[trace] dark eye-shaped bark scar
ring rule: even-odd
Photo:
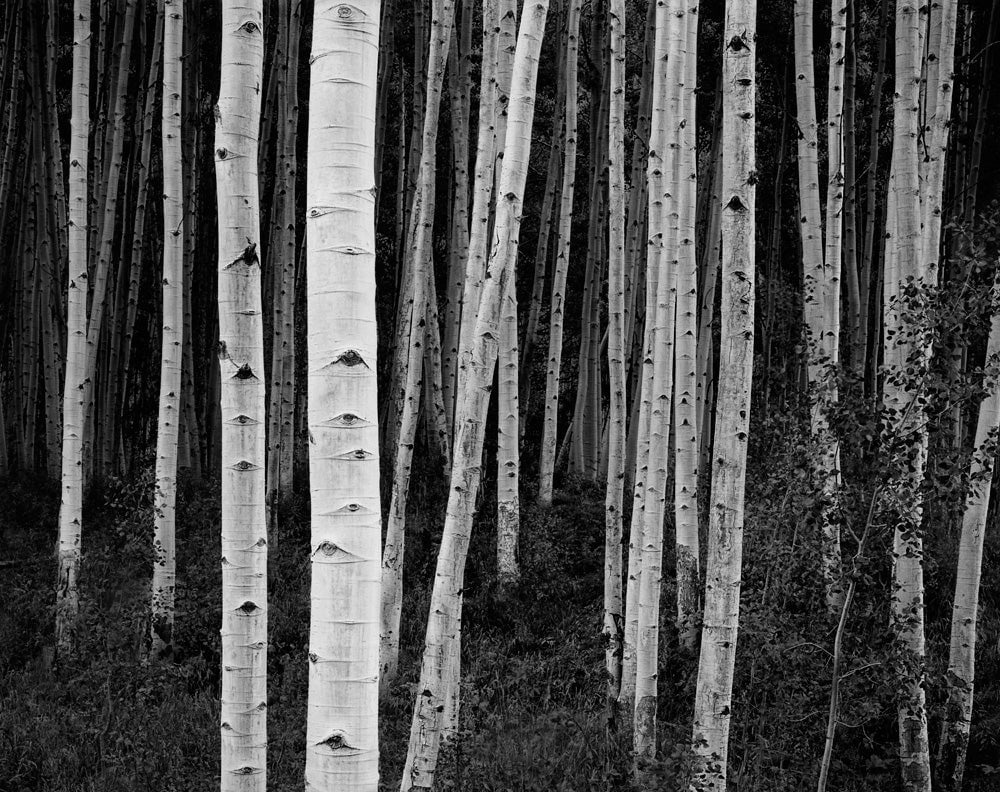
[[[260,422],[244,414],[240,414],[231,419],[228,423],[238,425],[247,426],[260,424],[258,423]]]
[[[242,265],[247,266],[259,265],[259,258],[257,252],[257,247],[256,243],[247,238],[248,244],[240,256],[233,260],[226,268],[227,269]]]
[[[251,615],[260,612],[260,608],[253,601],[246,601],[241,605],[236,610],[246,615]]]
[[[364,23],[368,16],[359,8],[346,3],[343,3],[337,7],[336,11],[338,19],[341,23],[355,25]]]
[[[375,456],[372,452],[359,448],[334,455],[332,458],[343,461],[366,461],[375,458]]]
[[[324,421],[324,425],[330,428],[361,428],[372,425],[372,422],[354,413],[348,412],[344,412]]]
[[[350,349],[337,356],[333,361],[334,365],[338,363],[350,367],[361,365],[368,367],[368,366],[364,359],[357,350]]]
[[[236,471],[243,472],[258,470],[260,467],[246,460],[241,460],[230,467],[231,469]]]
[[[358,749],[350,744],[345,733],[339,731],[335,731],[328,737],[316,744],[319,745],[325,745],[333,752],[340,754],[347,752],[353,752]]]
[[[257,33],[260,31],[260,27],[257,23],[252,20],[249,20],[242,25],[237,29],[244,31],[248,34],[252,35]]]
[[[238,369],[236,373],[233,376],[234,379],[243,380],[251,379],[252,378],[257,378],[252,369],[248,363],[246,363]]]

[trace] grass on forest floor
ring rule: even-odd
[[[176,662],[166,665],[144,662],[151,526],[148,481],[118,483],[93,494],[86,514],[79,649],[53,676],[44,665],[52,630],[52,553],[59,489],[33,480],[0,485],[0,792],[184,792],[217,788],[219,655],[218,492],[212,485],[184,485],[179,506]],[[576,486],[550,510],[527,507],[522,526],[522,581],[506,594],[494,585],[490,520],[477,521],[465,590],[461,734],[442,758],[438,789],[495,792],[629,790],[627,736],[607,740],[602,645],[600,635],[603,562],[603,494]],[[795,590],[782,611],[746,596],[734,713],[731,775],[745,792],[776,792],[813,788],[827,693],[826,659],[802,655],[800,644],[812,618],[795,612]],[[308,511],[301,499],[282,504],[278,531],[272,534],[269,574],[269,789],[278,792],[301,790],[304,761],[308,626]],[[405,755],[438,534],[440,510],[416,504],[409,528],[400,676],[381,707],[382,789],[396,790]],[[677,790],[690,721],[697,657],[677,651],[668,623],[661,642],[660,734],[662,762],[652,772],[656,789]],[[893,764],[893,719],[880,696],[862,728],[841,730],[830,791],[895,790],[899,768]],[[750,589],[757,588],[759,565],[783,562],[750,546],[746,576]],[[982,792],[1000,789],[982,776],[967,788]],[[670,575],[665,573],[664,620],[670,619]]]

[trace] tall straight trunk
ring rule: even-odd
[[[564,140],[561,186],[559,192],[557,251],[553,272],[550,303],[549,336],[543,430],[540,460],[538,500],[544,505],[551,505],[553,496],[553,482],[556,459],[561,368],[563,345],[563,328],[565,316],[565,292],[570,252],[577,149],[577,126],[578,108],[577,97],[580,17],[582,0],[570,0],[567,10],[565,68],[565,105],[563,110]]]
[[[630,523],[626,584],[622,671],[619,704],[625,713],[633,711],[636,691],[636,674],[639,620],[638,616],[644,542],[643,537],[646,478],[649,472],[650,424],[653,407],[654,364],[653,355],[659,298],[659,282],[661,275],[659,264],[659,249],[663,244],[663,223],[659,214],[663,193],[663,163],[666,132],[663,127],[664,97],[651,89],[657,81],[658,70],[664,68],[663,60],[667,50],[659,4],[651,4],[647,16],[647,50],[650,67],[645,76],[651,86],[648,131],[649,143],[645,159],[646,235],[644,242],[646,265],[644,319],[641,343],[642,352],[638,391],[633,397],[639,403],[631,433],[635,438],[633,488],[633,504]],[[658,148],[651,144],[655,134]]]
[[[375,792],[378,787],[378,638],[380,519],[375,282],[375,129],[380,12],[378,0],[362,0],[349,7],[336,0],[323,0],[314,6],[308,141],[310,152],[307,180],[307,286],[309,382],[310,484],[312,495],[312,577],[305,785],[316,792]]]
[[[733,680],[739,623],[746,463],[750,413],[753,360],[755,248],[755,104],[756,0],[727,0],[723,37],[723,144],[726,155],[723,168],[721,345],[714,445],[703,630],[695,699],[692,747],[694,760],[689,787],[693,792],[724,792],[727,787],[727,768]]]
[[[985,532],[990,503],[997,437],[1000,430],[1000,295],[1000,266],[993,283],[991,326],[986,353],[986,395],[980,405],[975,438],[975,449],[969,472],[970,485],[962,521],[950,636],[947,687],[948,698],[938,755],[936,788],[944,792],[961,792],[973,711],[978,610]]]
[[[431,29],[427,62],[429,73],[423,117],[420,174],[412,205],[410,225],[410,248],[406,258],[411,272],[407,280],[411,293],[404,298],[409,305],[407,344],[401,388],[402,409],[398,413],[396,434],[398,439],[382,559],[381,626],[380,665],[384,686],[395,677],[399,647],[399,627],[402,604],[402,577],[405,540],[405,521],[413,451],[419,414],[422,385],[422,367],[427,370],[425,355],[429,323],[428,300],[433,289],[432,262],[432,237],[435,205],[436,140],[444,73],[453,23],[453,5],[451,0],[432,0]],[[433,407],[429,399],[424,412],[428,416]]]
[[[65,655],[71,650],[79,608],[78,580],[81,552],[83,480],[83,440],[85,415],[88,266],[88,179],[91,49],[91,0],[74,0],[71,133],[69,167],[69,235],[66,370],[64,384],[62,444],[62,492],[59,517],[55,639],[57,652]]]
[[[625,285],[625,151],[624,138],[625,94],[625,0],[611,0],[609,7],[610,47],[609,170],[609,194],[608,223],[609,229],[608,308],[609,322],[607,356],[610,380],[608,459],[605,502],[604,620],[603,625],[609,700],[615,702],[620,691],[622,631],[622,521],[626,436]]]
[[[445,713],[447,701],[455,696],[453,676],[456,665],[452,649],[460,638],[461,594],[475,502],[479,486],[489,390],[497,360],[501,302],[513,277],[531,137],[537,70],[548,5],[547,0],[532,0],[525,4],[514,63],[506,137],[493,242],[476,324],[475,345],[467,360],[468,384],[461,392],[462,403],[456,418],[457,432],[449,498],[432,593],[419,682],[401,790],[433,788],[444,719],[454,720],[456,712]]]
[[[837,446],[829,426],[828,411],[836,399],[836,377],[839,331],[841,250],[842,160],[842,139],[841,135],[844,32],[847,18],[839,12],[846,0],[831,0],[831,47],[828,110],[829,177],[827,186],[826,245],[824,249],[818,162],[818,126],[815,102],[815,75],[813,51],[813,0],[795,0],[795,32],[796,110],[800,134],[798,142],[799,206],[804,293],[803,300],[811,407],[810,426],[816,447],[814,473],[821,500],[822,567],[828,610],[838,613],[841,597],[839,528],[834,519],[834,501],[838,487]]]
[[[160,386],[157,432],[156,481],[154,504],[154,559],[152,579],[152,605],[151,630],[152,652],[156,657],[172,656],[176,568],[175,545],[175,513],[178,433],[180,418],[181,365],[184,345],[183,326],[184,253],[181,130],[181,100],[183,88],[182,46],[184,25],[183,0],[164,0],[162,110],[161,123],[163,183],[163,251]]]
[[[901,674],[898,705],[899,749],[904,788],[909,792],[930,792],[930,771],[923,663],[925,654],[924,625],[923,545],[919,531],[922,517],[921,489],[926,462],[927,442],[919,391],[927,363],[921,327],[913,326],[923,295],[913,295],[906,284],[912,279],[919,289],[927,270],[920,260],[919,124],[921,73],[921,21],[915,0],[899,0],[896,7],[894,127],[884,285],[884,360],[888,375],[884,387],[887,433],[903,447],[892,482],[896,522],[893,541],[894,583],[891,601],[898,649],[907,661]]]
[[[216,107],[215,161],[218,211],[218,300],[222,430],[222,573],[221,788],[223,792],[266,789],[267,588],[267,547],[265,501],[265,402],[260,260],[258,255],[260,232],[257,164],[261,82],[263,77],[263,25],[261,0],[227,0],[222,7],[222,41],[219,98]]]
[[[657,270],[655,312],[646,315],[652,322],[652,344],[650,353],[653,369],[648,433],[649,441],[642,513],[640,570],[638,580],[634,723],[634,748],[639,764],[655,759],[660,595],[662,568],[663,531],[670,452],[674,361],[673,348],[675,324],[677,271],[675,253],[678,243],[680,195],[680,124],[672,120],[681,118],[684,71],[682,63],[688,29],[687,10],[683,0],[670,0],[657,6],[653,100],[648,173],[650,260],[649,271]]]
[[[515,270],[502,297],[498,342],[498,378],[497,401],[498,407],[497,474],[497,550],[498,578],[502,584],[511,584],[519,578],[517,551],[519,528],[520,419],[519,398],[519,371],[516,258],[512,264]],[[506,145],[506,137],[517,33],[517,0],[499,0],[500,10],[497,77],[498,91],[497,123],[496,128],[498,165],[494,172],[496,186],[493,199],[496,208],[504,198],[499,190]]]
[[[498,578],[502,586],[513,584],[520,577],[517,554],[520,524],[519,475],[520,418],[519,393],[518,326],[515,259],[515,272],[510,279],[502,299],[499,331],[498,368],[497,535],[497,556]]]
[[[688,0],[686,45],[683,51],[683,79],[681,109],[685,123],[681,126],[680,156],[679,229],[676,245],[679,257],[677,269],[676,292],[675,366],[674,435],[675,458],[674,497],[676,539],[677,623],[680,644],[693,650],[697,637],[696,621],[699,599],[699,543],[697,467],[698,449],[696,392],[697,388],[697,310],[698,304],[696,234],[696,204],[698,192],[697,164],[696,109],[698,6],[697,0]]]

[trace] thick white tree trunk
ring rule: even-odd
[[[884,360],[888,373],[884,388],[887,434],[904,449],[894,463],[890,508],[896,519],[893,544],[894,584],[891,600],[898,650],[907,658],[907,671],[901,674],[898,719],[903,787],[909,792],[930,792],[930,766],[923,662],[925,657],[922,522],[921,488],[926,464],[927,448],[922,381],[929,360],[922,326],[913,318],[920,316],[928,268],[921,263],[919,161],[921,157],[919,135],[922,39],[922,22],[915,0],[898,0],[896,10],[896,25],[894,125],[887,239],[884,274]]]
[[[542,444],[541,444],[538,499],[540,503],[548,505],[552,502],[554,473],[556,460],[559,400],[565,312],[565,291],[571,245],[572,214],[574,195],[577,145],[579,29],[582,0],[569,0],[567,12],[566,65],[566,83],[564,117],[565,137],[559,209],[558,246],[553,272],[550,309],[548,350]]]
[[[87,306],[88,290],[88,162],[90,107],[91,0],[73,0],[74,33],[71,99],[72,104],[69,173],[69,233],[66,370],[63,400],[62,472],[58,541],[58,570],[56,592],[56,651],[64,655],[71,649],[75,625],[79,610],[78,580],[81,552],[83,481],[83,440],[85,415]]]
[[[677,298],[674,359],[676,394],[674,401],[674,436],[675,458],[674,493],[676,576],[676,604],[678,635],[682,646],[693,649],[697,638],[696,622],[699,600],[699,532],[698,509],[697,357],[698,307],[696,235],[696,208],[698,188],[697,166],[696,112],[698,0],[688,0],[687,27],[683,52],[683,82],[681,104],[684,122],[680,132],[679,232],[676,244],[678,255],[676,290]]]
[[[317,0],[314,11],[310,84],[309,151],[307,182],[307,273],[309,422],[312,511],[311,565],[312,569],[305,789],[318,792],[376,792],[378,785],[378,727],[380,512],[376,362],[377,340],[375,300],[375,122],[380,10],[379,0],[358,0],[350,6],[336,0]]]
[[[727,0],[723,37],[723,146],[725,151],[722,185],[722,283],[720,361],[717,398],[703,630],[695,699],[692,747],[694,760],[689,788],[693,792],[725,792],[734,671],[739,623],[745,483],[753,361],[755,253],[755,104],[756,0]]]
[[[222,580],[221,789],[225,792],[262,792],[266,789],[267,557],[265,498],[265,402],[259,238],[258,137],[263,69],[262,0],[227,0],[222,7],[222,42],[219,97],[216,112],[215,160],[218,209],[218,289],[222,432]]]
[[[475,501],[480,481],[483,441],[490,390],[497,359],[501,301],[513,276],[531,137],[537,68],[548,5],[547,0],[530,0],[525,4],[514,63],[505,148],[493,242],[476,324],[475,344],[466,362],[467,385],[459,394],[462,400],[456,418],[456,438],[449,500],[435,575],[407,758],[400,789],[432,789],[446,719],[453,721],[457,714],[446,705],[455,698],[456,646],[460,636],[461,594]]]
[[[624,144],[626,32],[625,0],[611,0],[609,8],[610,42],[609,168],[608,334],[607,355],[609,370],[608,464],[606,479],[605,512],[604,615],[603,627],[609,700],[616,701],[620,691],[623,614],[622,589],[622,515],[625,469],[626,433],[625,289],[625,148]]]
[[[175,547],[175,508],[180,396],[184,339],[184,260],[181,124],[183,18],[183,0],[164,0],[162,108],[163,224],[162,322],[160,380],[154,508],[154,555],[151,604],[151,631],[152,653],[157,656],[169,656],[172,651],[176,568]]]
[[[680,195],[680,156],[683,68],[683,54],[688,25],[684,0],[668,0],[657,7],[654,81],[649,163],[649,255],[654,261],[648,267],[658,270],[652,353],[653,369],[649,426],[649,445],[642,514],[640,569],[638,587],[634,729],[634,747],[639,762],[655,758],[660,597],[664,521],[669,462],[672,415],[677,268]]]

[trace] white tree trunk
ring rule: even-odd
[[[536,74],[548,7],[547,0],[531,0],[525,4],[514,65],[505,149],[493,243],[476,325],[475,345],[466,363],[467,385],[460,393],[462,400],[456,419],[457,433],[449,499],[431,599],[422,663],[401,790],[433,788],[444,722],[456,715],[444,712],[454,685],[457,658],[452,648],[460,637],[461,592],[476,495],[479,487],[485,424],[490,390],[497,359],[501,302],[514,271],[533,120]]]
[[[677,300],[675,338],[675,362],[676,394],[674,402],[674,436],[675,458],[674,493],[676,576],[677,593],[676,602],[678,635],[681,645],[693,650],[697,637],[696,621],[699,601],[699,530],[698,513],[697,357],[698,307],[696,235],[696,208],[698,188],[697,166],[696,111],[698,2],[689,0],[682,69],[684,73],[681,108],[685,122],[681,128],[679,209],[680,221],[677,241],[678,259],[676,288]]]
[[[263,67],[262,0],[227,0],[222,7],[222,42],[219,97],[216,112],[215,160],[218,208],[218,284],[222,433],[222,582],[221,789],[225,792],[262,792],[266,789],[267,553],[265,501],[265,403],[260,263],[259,258],[258,137]]]
[[[896,26],[894,124],[887,241],[884,274],[884,360],[888,373],[884,388],[887,434],[902,445],[903,451],[895,463],[890,507],[898,521],[893,537],[894,585],[891,599],[898,648],[913,665],[901,675],[898,719],[903,787],[909,792],[930,792],[930,770],[923,662],[925,655],[924,622],[923,548],[920,533],[922,506],[920,494],[927,457],[927,433],[923,425],[922,377],[926,370],[929,350],[924,346],[923,329],[912,317],[920,315],[920,301],[926,298],[905,285],[912,278],[918,292],[928,272],[920,260],[921,246],[920,234],[919,133],[922,39],[922,24],[915,0],[898,0],[896,10]]]
[[[677,258],[670,259],[676,253],[679,215],[680,160],[679,153],[682,82],[684,78],[682,63],[688,24],[683,0],[669,0],[657,6],[652,109],[649,164],[649,269],[658,271],[655,310],[646,317],[652,324],[652,382],[648,432],[649,442],[642,514],[637,610],[634,730],[634,748],[639,762],[654,759],[656,748],[656,716],[660,595],[662,568],[663,529],[670,453],[669,444],[672,415]]]
[[[979,596],[984,542],[1000,422],[1000,267],[998,267],[993,286],[992,317],[985,364],[987,393],[980,406],[975,439],[975,451],[970,467],[970,483],[961,530],[952,617],[948,669],[948,704],[942,729],[940,754],[938,758],[938,787],[944,792],[961,792],[972,717]]]
[[[322,792],[375,792],[378,787],[378,725],[380,517],[375,287],[375,128],[380,9],[379,0],[357,0],[350,6],[335,0],[317,0],[314,11],[310,83],[309,150],[307,181],[307,273],[309,424],[312,509],[311,560],[312,573],[305,790]]]
[[[152,577],[151,616],[152,653],[157,656],[169,656],[172,652],[176,568],[175,549],[175,512],[179,414],[184,336],[184,259],[181,124],[183,18],[183,0],[164,0],[162,111],[163,225],[162,323],[159,403],[154,508],[154,560]]]
[[[753,362],[755,248],[755,104],[756,0],[728,0],[725,10],[723,68],[723,147],[725,151],[722,184],[722,281],[720,361],[717,398],[703,630],[695,700],[692,748],[694,761],[689,789],[693,792],[725,792],[734,669],[739,625],[746,464]]]
[[[603,625],[609,700],[616,701],[620,690],[623,612],[622,591],[622,518],[626,439],[625,285],[625,148],[624,144],[626,32],[625,0],[611,0],[609,10],[610,40],[609,176],[608,348],[607,355],[609,370],[609,428],[605,507],[604,621]]]
[[[72,104],[69,170],[69,233],[66,368],[63,401],[62,480],[58,540],[58,569],[56,593],[56,651],[62,655],[70,651],[79,608],[78,580],[81,551],[83,480],[83,440],[85,415],[87,306],[88,290],[88,164],[90,105],[91,15],[91,0],[73,0],[74,35],[71,100]]]

